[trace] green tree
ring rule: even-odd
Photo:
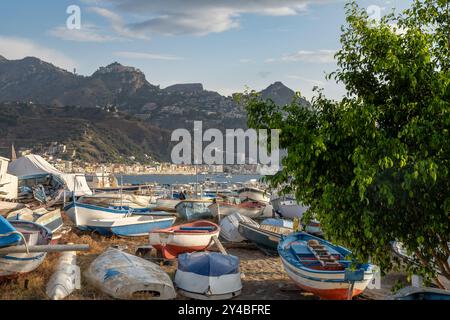
[[[414,1],[411,8],[398,15],[393,13],[376,22],[370,19],[365,11],[354,2],[346,4],[346,24],[342,26],[341,49],[336,55],[338,69],[328,77],[345,85],[347,95],[340,101],[328,100],[319,89],[310,106],[302,106],[296,99],[289,105],[278,107],[271,101],[262,101],[254,91],[240,97],[247,110],[249,127],[265,129],[276,128],[281,130],[279,145],[289,153],[282,161],[283,170],[267,179],[274,186],[295,194],[297,199],[311,207],[306,216],[314,215],[319,219],[328,238],[352,249],[356,258],[363,260],[369,259],[386,271],[393,267],[390,242],[394,240],[402,242],[408,251],[416,256],[417,264],[408,265],[410,271],[424,275],[428,279],[435,278],[437,270],[450,280],[449,252],[450,232],[449,223],[450,201],[450,38],[449,0]]]

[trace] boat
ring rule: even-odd
[[[239,204],[235,204],[227,202],[217,202],[213,203],[208,207],[213,217],[218,217],[220,212],[220,217],[227,216],[231,214],[238,213],[244,216],[251,218],[255,218],[263,216],[266,205],[259,202],[253,201],[246,201]]]
[[[308,223],[303,225],[304,230],[305,232],[315,236],[322,237],[324,236],[324,233],[322,229],[321,230],[321,225],[319,221],[314,219]]]
[[[204,300],[222,300],[234,298],[240,294],[242,289],[241,275],[239,265],[239,258],[231,255],[226,255],[214,252],[197,252],[178,255],[178,265],[174,281],[179,293],[190,298]]]
[[[149,235],[149,244],[160,251],[165,259],[175,259],[179,254],[205,250],[212,244],[214,236],[219,236],[220,231],[220,227],[216,224],[209,221],[198,221],[189,223],[164,229],[152,230]]]
[[[220,237],[230,242],[241,242],[247,240],[239,232],[238,227],[239,229],[239,223],[242,222],[258,227],[260,225],[250,218],[240,214],[241,213],[237,213],[237,212],[227,216],[220,220]]]
[[[157,198],[156,201],[154,205],[154,209],[165,211],[176,211],[176,207],[180,202],[181,200],[179,199],[165,198]]]
[[[261,250],[270,255],[277,254],[277,247],[282,235],[287,235],[293,232],[293,229],[282,225],[276,225],[272,220],[276,219],[270,219],[260,224],[254,223],[240,222],[238,230],[241,235],[246,239],[256,244]]]
[[[242,200],[249,199],[255,201],[267,203],[271,202],[270,201],[270,194],[263,190],[253,187],[244,187],[240,189],[237,192],[239,196]]]
[[[168,274],[162,270],[159,266],[149,261],[113,248],[109,248],[95,259],[84,274],[89,283],[103,292],[117,299],[136,299],[141,298],[159,300],[175,299],[176,295],[172,282]]]
[[[4,248],[18,246],[23,246],[48,245],[52,238],[51,231],[45,227],[36,223],[27,221],[9,221],[0,215],[0,248]],[[8,253],[0,256],[0,277],[10,277],[31,272],[40,266],[46,257],[46,252],[40,252],[38,253]]]
[[[212,199],[190,199],[188,200],[184,200],[178,203],[175,208],[180,217],[181,218],[187,221],[191,221],[203,219],[208,218],[212,218],[212,214],[208,207],[212,203]]]
[[[129,216],[109,219],[96,219],[90,220],[88,225],[79,228],[82,230],[96,232],[104,236],[110,236],[115,235],[121,237],[133,237],[146,236],[153,230],[171,227],[175,221],[177,217],[160,217],[146,216],[133,215]]]
[[[76,263],[76,252],[72,251],[68,251],[61,254],[56,267],[56,271],[52,275],[46,287],[46,294],[50,299],[55,300],[60,300],[65,298],[71,294],[75,289],[81,289],[81,276],[80,269]]]
[[[45,208],[34,209],[24,208],[14,211],[7,215],[7,220],[18,220],[29,221],[34,222],[43,226],[47,228],[51,231],[53,236],[55,236],[56,232],[61,229],[64,224],[62,218],[60,209],[49,210]]]
[[[387,297],[387,300],[450,300],[450,291],[436,288],[424,287],[415,287],[409,286],[399,290],[393,295]]]
[[[11,202],[5,201],[1,201],[0,199],[0,216],[2,216],[6,215],[11,212],[25,207],[24,204],[20,203]]]
[[[301,219],[303,215],[309,208],[300,204],[292,197],[286,196],[282,196],[284,197],[279,197],[271,200],[272,205],[275,212],[279,214],[283,218],[287,218],[292,219],[297,218]]]
[[[294,281],[297,286],[306,291],[314,294],[323,299],[342,300],[359,295],[364,291],[373,278],[374,274],[374,267],[370,264],[354,264],[354,267],[362,273],[362,279],[354,282],[353,290],[350,291],[351,285],[345,276],[353,262],[345,259],[352,253],[347,249],[333,244],[322,239],[303,232],[298,232],[281,238],[278,248],[278,252],[280,256],[285,270],[289,277]]]

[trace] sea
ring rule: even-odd
[[[174,184],[186,184],[199,182],[200,183],[207,181],[214,181],[218,183],[242,183],[247,182],[252,179],[260,180],[263,176],[259,175],[232,175],[231,177],[227,177],[224,175],[219,175],[211,174],[205,175],[199,174],[197,179],[197,175],[158,175],[150,174],[148,175],[130,175],[116,176],[120,184],[129,185],[138,185],[152,183],[165,184],[169,185]]]

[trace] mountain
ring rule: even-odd
[[[163,130],[119,112],[113,112],[100,108],[86,108],[73,106],[63,107],[52,107],[30,103],[0,103],[0,148],[2,155],[7,155],[9,149],[13,143],[17,147],[33,149],[37,151],[41,148],[45,148],[50,144],[54,142],[66,145],[67,149],[72,150],[76,153],[76,159],[88,162],[104,162],[126,163],[132,157],[140,162],[147,163],[151,160],[161,160],[168,161],[170,156],[171,144],[169,140],[170,132]]]
[[[115,114],[113,118],[108,117],[102,118],[100,122],[91,122],[89,129],[96,134],[98,139],[104,142],[110,152],[104,157],[95,153],[93,144],[86,154],[92,154],[92,158],[116,158],[120,148],[111,140],[115,139],[142,149],[138,154],[148,154],[152,149],[142,147],[142,141],[137,138],[138,134],[128,129],[135,125],[142,136],[149,135],[155,158],[168,159],[167,143],[163,146],[157,145],[162,141],[169,141],[171,131],[178,128],[193,130],[193,121],[202,120],[204,128],[217,128],[221,130],[247,127],[247,117],[244,108],[235,102],[232,97],[225,97],[216,92],[205,90],[201,83],[176,84],[163,89],[150,83],[142,71],[134,67],[124,66],[117,62],[101,67],[90,76],[80,76],[33,57],[28,57],[21,60],[8,60],[0,56],[0,102],[24,102],[29,106],[35,106],[45,114],[45,106],[51,110],[52,118],[41,118],[39,114],[34,115],[36,121],[43,121],[38,124],[33,123],[25,106],[19,107],[25,114],[16,118],[15,126],[34,136],[31,142],[36,143],[38,137],[44,141],[61,136],[75,141],[84,137],[78,133],[78,125],[82,126],[89,120],[83,115],[78,115],[68,111],[68,106],[78,111],[93,116],[89,109],[109,111]],[[289,104],[296,93],[280,82],[276,82],[261,92],[261,97],[271,99],[278,104]],[[55,122],[62,119],[76,134],[65,132]],[[114,134],[108,137],[100,132],[100,128],[108,131],[106,124],[116,126]],[[8,137],[24,136],[13,128],[7,128]],[[3,130],[7,130],[4,123],[9,121],[8,114],[2,109],[3,123]],[[50,120],[57,129],[53,132],[48,128],[42,132],[42,126],[49,126]],[[134,134],[132,141],[125,140],[126,134]],[[117,127],[122,125],[128,128],[122,131]],[[69,115],[73,117],[73,124],[68,120]],[[31,145],[23,137],[24,145]],[[124,149],[125,154],[131,152]],[[27,125],[22,125],[23,120]]]

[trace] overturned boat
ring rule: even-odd
[[[184,200],[178,203],[175,208],[180,217],[186,221],[193,221],[203,219],[211,218],[212,214],[208,207],[212,203],[212,199],[191,199],[189,200]]]
[[[272,205],[275,212],[278,213],[281,217],[291,219],[297,218],[301,219],[303,215],[309,208],[298,203],[294,197],[288,196],[283,196],[271,200]]]
[[[141,297],[148,299],[163,300],[174,299],[176,295],[172,282],[168,274],[161,269],[158,265],[143,259],[116,249],[109,248],[92,262],[85,274],[88,282],[105,293],[117,299],[135,299]]]
[[[217,202],[212,204],[208,207],[213,217],[221,217],[230,215],[234,213],[238,213],[244,216],[251,218],[257,218],[262,216],[265,214],[265,210],[267,205],[260,202],[254,201],[247,201],[237,204],[226,202]]]
[[[239,266],[239,260],[237,257],[213,252],[198,252],[189,254],[183,254],[178,257],[178,268],[176,273],[174,282],[180,293],[187,297],[204,300],[221,300],[234,298],[240,294],[242,289],[241,276]]]
[[[32,210],[28,208],[24,208],[11,212],[6,218],[11,221],[14,220],[18,220],[34,222],[43,226],[47,228],[51,231],[53,235],[59,230],[61,229],[64,223],[63,222],[60,209],[51,209],[41,208]]]

